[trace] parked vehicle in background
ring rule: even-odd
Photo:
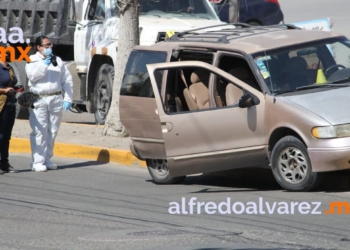
[[[347,105],[350,101],[350,40],[338,33],[310,30],[303,30],[292,25],[279,25],[259,27],[242,24],[224,24],[221,30],[208,32],[198,29],[176,34],[163,42],[148,46],[136,46],[131,53],[125,70],[120,95],[120,120],[129,133],[131,141],[131,151],[137,158],[147,160],[148,169],[156,184],[180,183],[187,175],[239,168],[260,167],[271,168],[277,182],[285,189],[295,191],[306,191],[315,188],[324,176],[322,172],[350,169],[350,110]]]
[[[239,0],[239,22],[247,23],[251,25],[271,25],[278,24],[284,21],[284,16],[279,4],[278,0]],[[221,20],[225,22],[230,22],[229,17],[229,0],[208,0],[213,4],[214,8],[217,12]]]
[[[53,53],[61,58],[66,64],[73,77],[74,92],[73,97],[73,105],[82,112],[94,113],[96,123],[103,124],[110,108],[112,93],[112,87],[116,62],[118,42],[119,15],[115,0],[26,0],[6,1],[0,0],[0,27],[10,34],[9,28],[18,27],[22,29],[24,34],[24,41],[30,40],[32,48],[36,37],[40,35],[47,35],[53,43]],[[139,32],[140,32],[140,45],[150,45],[164,40],[167,31],[178,32],[189,29],[222,23],[215,12],[208,0],[140,0]],[[15,62],[13,65],[20,84],[27,86],[27,81],[24,69],[25,62]],[[21,109],[18,113],[18,117],[24,118],[28,117],[27,109]],[[27,42],[15,46],[28,47]],[[17,58],[21,55],[18,52]]]

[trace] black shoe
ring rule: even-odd
[[[18,173],[18,170],[17,170],[12,166],[8,163],[4,166],[1,165],[1,171],[4,173]]]
[[[3,175],[4,173],[4,171],[0,170],[0,175]]]

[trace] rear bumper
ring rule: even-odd
[[[308,148],[308,152],[310,159],[313,171],[316,172],[335,171],[339,170],[350,169],[350,145],[349,147],[329,148]]]

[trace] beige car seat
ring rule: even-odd
[[[238,103],[243,94],[243,91],[235,85],[231,83],[229,83],[226,87],[225,97],[227,106],[229,106]],[[248,70],[242,67],[238,67],[230,70],[228,73],[232,75],[240,80],[245,82],[249,84],[252,80],[250,74]]]
[[[209,79],[210,73],[207,71],[203,69],[196,69],[191,75],[191,83],[192,83],[189,87],[184,89],[183,92],[187,105],[190,110],[194,110],[203,109],[209,108],[209,88],[208,90]]]

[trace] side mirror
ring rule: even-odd
[[[260,103],[259,99],[257,97],[253,96],[249,93],[246,93],[240,98],[239,103],[239,107],[242,108],[248,108],[254,105],[256,105]]]

